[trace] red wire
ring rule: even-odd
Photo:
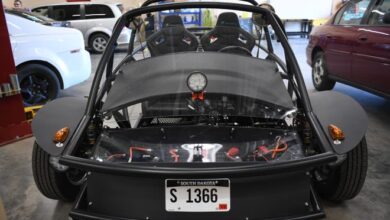
[[[140,147],[130,147],[129,150],[129,162],[132,162],[133,153],[133,149],[136,150],[143,151],[147,152],[148,150],[144,148]]]
[[[275,158],[277,153],[279,152],[283,152],[287,150],[288,146],[287,143],[284,142],[280,143],[281,141],[281,137],[278,137],[275,148],[271,151],[273,151],[272,158],[273,159]],[[281,145],[282,147],[282,145],[286,146],[284,148],[280,148]]]
[[[172,149],[168,152],[170,153],[172,158],[174,158],[174,161],[175,163],[179,161],[179,155],[175,153],[178,151],[176,149]]]

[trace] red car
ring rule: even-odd
[[[344,5],[327,23],[314,29],[311,34],[309,44],[307,48],[307,60],[312,69],[312,79],[315,88],[320,91],[333,89],[336,82],[340,82],[389,98],[390,96],[390,0],[351,0]]]

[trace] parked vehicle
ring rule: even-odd
[[[35,105],[42,104],[57,97],[61,89],[65,89],[81,82],[89,78],[91,71],[91,62],[89,53],[84,49],[84,43],[81,32],[75,29],[70,28],[46,26],[38,22],[32,21],[16,15],[7,12],[5,13],[13,54],[25,105]]]
[[[83,34],[86,45],[95,53],[102,53],[106,48],[108,41],[112,34],[112,30],[117,20],[122,14],[123,8],[122,4],[116,3],[109,4],[101,3],[85,3],[76,2],[74,3],[66,3],[47,5],[33,8],[32,11],[59,21],[69,21],[72,27],[80,30]],[[117,43],[120,44],[128,44],[130,39],[131,31],[125,27],[122,31]]]
[[[347,2],[326,24],[315,28],[311,34],[309,44],[307,48],[307,61],[313,68],[312,75],[313,83],[316,89],[321,91],[333,89],[336,82],[340,82],[386,97],[390,97],[390,0],[359,0]]]
[[[32,21],[45,25],[57,27],[70,27],[70,22],[64,21],[57,21],[41,15],[37,13],[27,11],[23,10],[5,9],[6,12],[10,14],[18,16]]]
[[[255,0],[244,0],[252,4],[190,1],[151,5],[160,0],[148,0],[139,8],[125,13],[120,19],[98,66],[88,99],[75,97],[67,97],[50,102],[39,111],[31,124],[36,141],[33,146],[32,161],[33,176],[38,189],[48,198],[75,202],[70,214],[71,219],[135,219],[172,220],[281,219],[309,219],[325,217],[318,196],[338,202],[354,198],[363,186],[367,169],[367,145],[365,138],[368,122],[365,112],[357,102],[348,96],[332,91],[320,92],[308,95],[299,66],[282,28],[283,24],[275,13],[258,6]],[[116,41],[125,25],[131,25],[135,34],[144,31],[142,22],[148,22],[148,16],[157,16],[162,11],[172,11],[146,39],[146,43],[135,47],[133,37],[128,48],[127,56],[114,67]],[[215,26],[199,39],[183,23],[183,19],[174,11],[187,8],[212,10],[213,14],[220,13]],[[241,27],[238,14],[255,13],[251,22],[264,32],[266,42],[259,46],[261,35],[254,36]],[[286,57],[280,58],[274,52],[274,45],[268,30],[269,26],[273,28]]]

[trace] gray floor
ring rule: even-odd
[[[390,141],[390,101],[345,85],[337,84],[335,90],[351,96],[356,100],[364,107],[368,114],[369,120],[369,128],[367,134],[367,140],[369,147],[369,167],[367,180],[360,195],[353,200],[339,204],[324,203],[327,215],[327,219],[372,219],[381,220],[390,219],[390,149],[389,145]],[[46,220],[53,219],[57,220],[68,219],[67,214],[71,207],[71,204],[67,204],[47,199],[41,195],[34,184],[31,169],[31,155],[33,138],[31,138],[0,148],[0,196],[2,197],[9,220],[22,220],[33,219]],[[305,48],[307,44],[307,40],[297,39],[291,39],[290,41],[298,59],[307,84],[309,92],[314,92],[310,74],[311,70],[305,61]],[[81,84],[68,89],[62,93],[62,96],[87,96],[92,79],[92,75],[89,80]],[[95,69],[101,55],[92,55],[93,65]],[[117,61],[126,54],[119,51],[117,54]]]

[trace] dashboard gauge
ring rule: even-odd
[[[187,79],[187,85],[192,92],[196,92],[196,93],[204,91],[207,85],[207,79],[206,75],[200,72],[192,72]]]

